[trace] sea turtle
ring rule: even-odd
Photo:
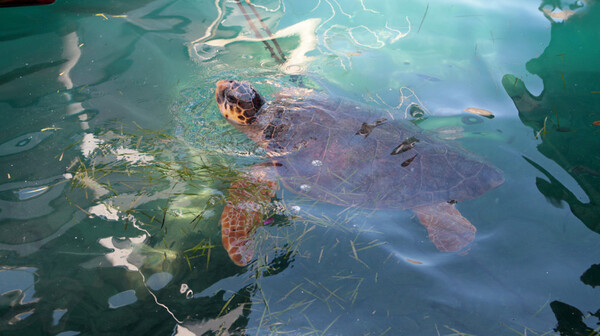
[[[246,265],[253,256],[252,232],[262,222],[265,206],[275,194],[278,179],[288,189],[311,198],[343,206],[356,206],[375,209],[390,208],[411,209],[426,228],[430,239],[440,251],[459,251],[474,240],[476,228],[455,209],[455,203],[477,197],[502,184],[504,180],[502,172],[479,157],[459,147],[435,138],[406,120],[388,121],[368,106],[303,88],[288,88],[277,93],[271,102],[267,102],[250,83],[243,81],[220,80],[216,85],[215,97],[222,115],[234,126],[266,150],[271,162],[256,165],[231,184],[226,205],[220,220],[223,245],[236,265]]]

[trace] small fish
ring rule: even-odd
[[[404,161],[401,165],[402,167],[406,167],[416,158],[417,154],[414,155],[414,156]]]
[[[414,264],[419,265],[423,264],[424,263],[416,260],[415,260],[407,258],[406,257],[406,261],[407,261]]]
[[[359,130],[355,135],[364,135],[365,138],[371,133],[374,128],[383,124],[388,120],[385,118],[379,118],[381,119],[377,119],[374,123],[370,124],[363,122],[360,129]]]
[[[592,122],[592,125],[600,126],[600,120]]]
[[[478,108],[470,107],[468,108],[466,108],[465,111],[471,113],[475,114],[491,119],[495,118],[494,117],[493,113],[487,110]]]
[[[404,141],[391,152],[391,155],[395,155],[403,153],[413,148],[414,148],[415,144],[420,141],[415,137],[411,137]]]

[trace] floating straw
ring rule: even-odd
[[[252,10],[254,14],[265,30],[268,36],[273,42],[277,49],[281,57],[281,58],[277,55],[266,39],[264,39],[257,28],[252,21],[252,20],[243,6],[240,0],[235,0],[236,3],[242,12],[248,23],[250,27],[253,31],[257,38],[261,40],[267,49],[270,53],[273,59],[275,59],[279,64],[283,64],[285,60],[285,57],[279,45],[273,37],[272,39],[272,33],[264,23],[256,10],[252,5],[249,0],[246,0],[246,2]]]

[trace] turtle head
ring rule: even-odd
[[[265,101],[253,86],[247,82],[243,81],[219,80],[216,85],[215,96],[221,113],[226,119],[235,124],[242,125],[248,125],[254,122],[256,114],[265,103]]]

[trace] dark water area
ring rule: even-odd
[[[188,1],[178,0],[92,1],[58,0],[52,5],[0,8],[0,308],[0,335],[600,335],[600,110],[600,8],[597,1],[460,1],[452,3],[330,0],[292,1]],[[214,95],[216,81],[226,79],[251,81],[268,101],[284,88],[307,88],[361,104],[369,116],[412,123],[452,147],[464,147],[503,172],[505,183],[475,198],[457,202],[456,209],[478,229],[473,242],[460,252],[440,253],[411,209],[369,209],[318,202],[293,187],[279,189],[269,205],[269,213],[253,235],[256,251],[248,266],[235,266],[222,245],[219,221],[232,186],[253,166],[267,161],[267,154],[220,115]]]

